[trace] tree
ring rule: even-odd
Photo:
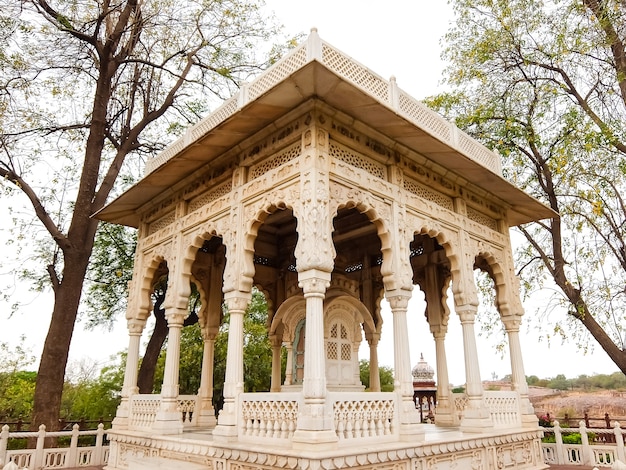
[[[448,81],[453,91],[426,100],[429,105],[454,119],[457,125],[502,155],[505,177],[551,207],[559,217],[518,227],[526,242],[515,254],[524,292],[529,296],[546,286],[554,292],[549,301],[543,303],[542,336],[549,338],[555,335],[575,341],[581,348],[587,348],[588,332],[622,371],[626,372],[625,316],[626,254],[626,204],[624,200],[626,161],[626,75],[625,34],[626,5],[616,0],[546,0],[455,0],[456,23],[445,37]],[[567,313],[566,320],[553,320],[548,314],[557,307]]]
[[[394,384],[393,369],[386,366],[379,366],[379,375],[381,390],[383,392],[389,392],[394,390]],[[360,379],[365,388],[369,390],[370,376],[370,364],[368,360],[363,359],[359,361],[360,375]]]
[[[268,62],[258,59],[253,46],[271,37],[276,31],[271,20],[263,18],[256,0],[239,0],[174,2],[125,0],[113,3],[106,0],[84,3],[61,0],[1,0],[0,73],[0,174],[5,195],[21,194],[32,207],[31,218],[24,218],[19,231],[30,225],[29,242],[37,251],[35,270],[22,269],[22,275],[32,275],[40,287],[50,285],[54,294],[54,306],[38,372],[32,425],[46,424],[50,430],[57,430],[65,367],[84,282],[98,224],[92,217],[115,191],[119,175],[139,166],[140,160],[164,147],[164,135],[174,135],[185,125],[195,122],[207,106],[206,96],[230,95],[240,82]]]

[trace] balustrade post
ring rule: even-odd
[[[0,466],[7,462],[6,461],[7,447],[10,429],[8,425],[5,424],[2,428],[2,430],[0,433]]]
[[[582,449],[582,453],[583,465],[592,465],[594,458],[593,460],[592,450],[589,444],[588,436],[587,432],[587,428],[584,421],[580,420],[579,423],[579,432],[581,437]]]
[[[35,453],[34,458],[34,468],[37,469],[43,468],[45,438],[46,434],[46,427],[42,423],[39,427]]]
[[[557,464],[563,465],[568,460],[565,458],[564,451],[561,429],[559,421],[555,420],[553,428],[555,437],[556,450]]]
[[[78,455],[77,451],[78,447],[78,442],[80,426],[77,424],[72,425],[72,432],[70,446],[67,457],[67,461],[66,466],[70,467],[74,467],[78,466]]]
[[[626,454],[624,448],[624,435],[619,422],[615,421],[613,424],[614,428],[614,432],[617,449],[617,459],[623,462],[626,461]]]
[[[97,429],[96,440],[95,445],[93,465],[102,465],[106,462],[103,461],[103,444],[104,436],[105,432],[103,423],[99,423]]]

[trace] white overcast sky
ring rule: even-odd
[[[452,19],[452,10],[446,0],[387,0],[383,2],[370,0],[318,0],[314,2],[303,2],[295,0],[266,0],[267,9],[273,10],[288,33],[308,33],[312,27],[316,27],[321,38],[346,53],[384,78],[395,76],[400,87],[418,99],[435,94],[441,90],[443,65],[440,60],[441,40]],[[561,373],[573,378],[581,374],[610,373],[619,370],[597,346],[592,354],[584,355],[571,346],[554,343],[548,348],[547,344],[538,341],[538,333],[533,330],[526,332],[522,327],[522,341],[526,374],[549,378]],[[51,295],[41,295],[25,306],[24,311],[8,319],[9,305],[0,303],[0,342],[16,343],[20,335],[26,335],[34,355],[40,354],[47,330],[51,305]],[[111,355],[125,348],[128,342],[125,327],[122,322],[111,332],[99,331],[85,332],[80,324],[76,327],[69,360],[77,361],[85,357],[104,364]],[[434,368],[435,364],[434,344],[425,321],[423,304],[417,299],[409,305],[409,327],[412,364],[416,364],[421,354]],[[450,380],[454,384],[465,383],[462,341],[458,319],[453,312],[446,343]],[[492,339],[479,336],[478,341],[481,376],[488,380],[494,374],[500,377],[510,373],[509,359],[495,352]],[[382,339],[379,350],[380,362],[393,367],[392,322],[390,314],[386,313]],[[1,220],[7,221],[6,204],[0,203]],[[362,357],[368,357],[362,347]],[[529,307],[527,315],[533,314]]]

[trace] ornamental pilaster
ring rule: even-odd
[[[312,118],[313,125],[303,131],[301,163],[302,168],[301,187],[301,202],[293,208],[298,221],[298,240],[295,250],[297,271],[300,273],[311,270],[316,270],[331,273],[334,267],[335,249],[332,240],[332,233],[333,229],[329,205],[330,198],[329,189],[329,174],[330,158],[328,152],[328,133],[324,129],[316,127]]]

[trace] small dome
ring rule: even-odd
[[[434,370],[424,359],[422,353],[420,356],[420,361],[416,364],[412,370],[412,374],[414,381],[419,382],[433,382],[434,374]]]

